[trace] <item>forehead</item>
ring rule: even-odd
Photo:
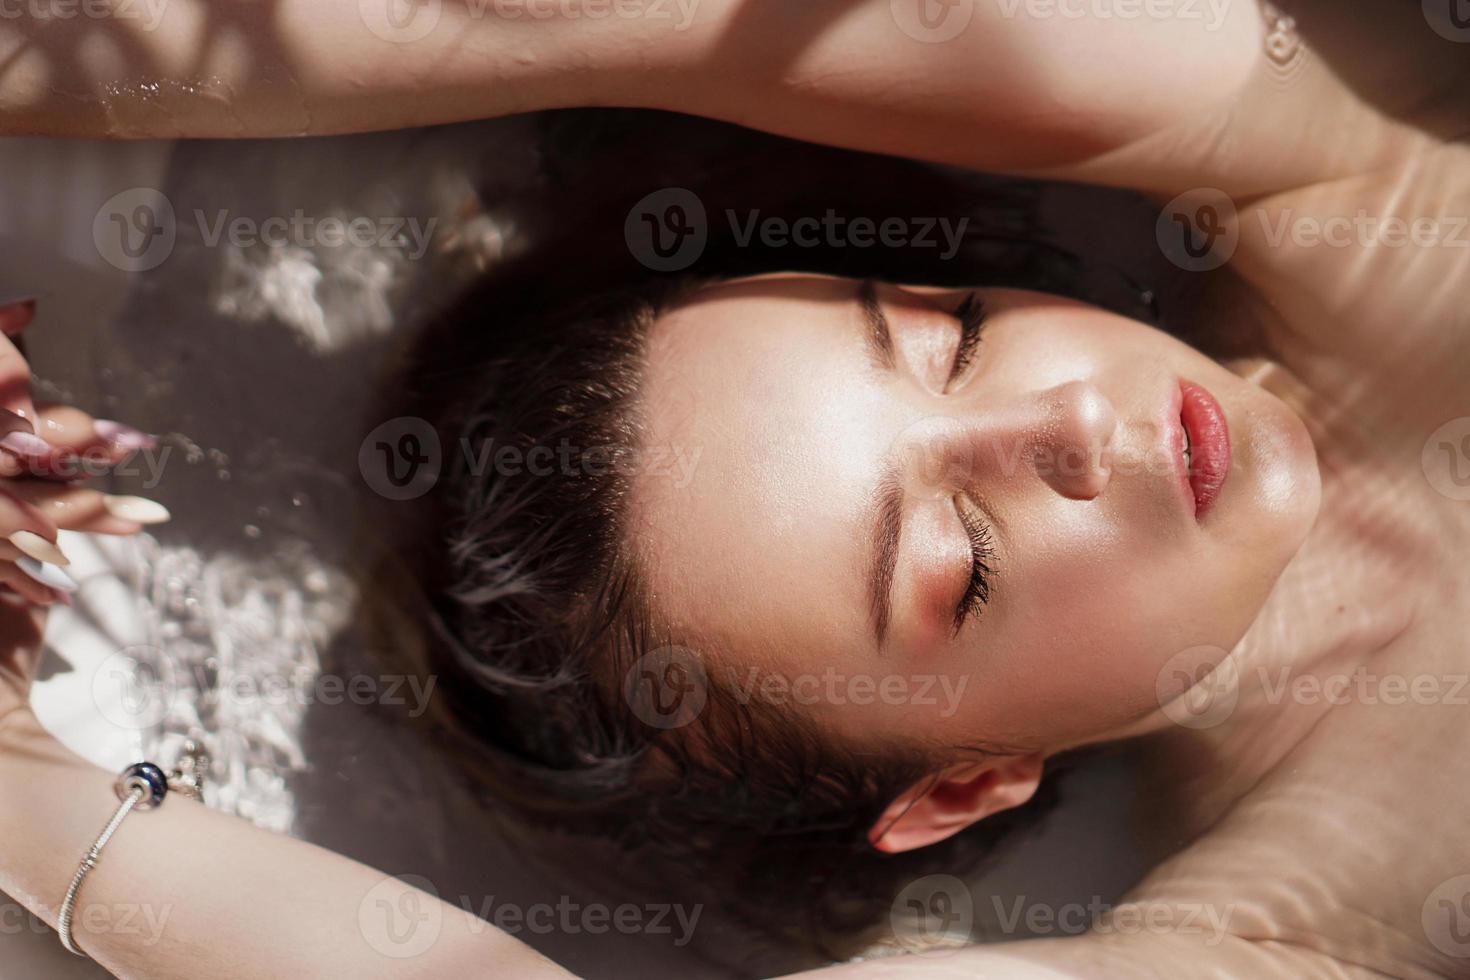
[[[662,317],[651,331],[643,395],[647,445],[685,463],[664,475],[646,470],[639,479],[632,528],[662,611],[682,629],[753,656],[785,646],[807,649],[827,643],[853,643],[861,636],[862,586],[852,570],[859,554],[854,532],[886,445],[882,391],[869,369],[852,282],[824,279],[759,280],[717,287]]]

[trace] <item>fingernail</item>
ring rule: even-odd
[[[65,571],[53,564],[36,560],[30,557],[23,557],[16,560],[17,567],[28,576],[37,582],[64,593],[71,593],[77,591],[78,585]]]
[[[53,447],[43,439],[29,432],[13,431],[0,438],[0,448],[24,459],[32,460],[48,458],[51,454]]]
[[[167,508],[158,502],[137,496],[125,495],[108,495],[103,498],[104,506],[109,513],[118,518],[142,524],[157,524],[170,521],[171,515]]]
[[[157,447],[157,437],[132,427],[112,420],[98,419],[94,421],[94,428],[98,435],[123,449],[133,450],[142,449],[151,449]]]
[[[29,530],[20,530],[11,534],[8,539],[12,544],[26,555],[35,560],[59,566],[70,565],[69,560],[56,544]]]

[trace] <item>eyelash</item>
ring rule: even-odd
[[[957,496],[956,509],[970,543],[972,558],[971,574],[954,619],[954,634],[957,635],[970,617],[977,617],[990,597],[990,578],[994,570],[995,554],[989,529],[985,523],[969,512]]]
[[[956,612],[953,627],[956,636],[971,617],[977,617],[990,597],[990,578],[993,573],[995,554],[988,525],[968,511],[957,495],[955,503],[957,512],[969,540],[972,558],[971,574]],[[960,337],[952,369],[946,387],[965,374],[979,345],[987,316],[984,305],[973,292],[966,296],[952,314],[960,323]]]
[[[951,314],[960,322],[960,338],[950,375],[946,383],[946,387],[961,377],[968,368],[979,345],[987,317],[987,312],[983,302],[978,299],[975,293],[970,292]]]

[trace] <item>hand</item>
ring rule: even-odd
[[[150,437],[116,423],[97,421],[70,406],[36,406],[31,400],[29,367],[16,342],[34,315],[34,302],[27,301],[0,307],[0,726],[11,727],[26,711],[31,683],[38,667],[47,608],[58,601],[69,605],[77,584],[65,569],[70,562],[56,543],[59,528],[121,535],[137,533],[143,526],[169,519],[166,509],[143,498],[111,496],[76,485],[76,479],[124,459],[131,451],[150,447]]]

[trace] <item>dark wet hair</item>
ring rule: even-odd
[[[1035,822],[1056,797],[1051,775],[1030,804],[986,819],[952,840],[907,855],[881,855],[867,843],[867,831],[894,798],[960,752],[996,752],[994,746],[870,745],[835,738],[799,712],[734,695],[718,670],[706,671],[707,703],[686,726],[651,725],[623,684],[634,663],[683,639],[669,632],[647,590],[624,522],[632,487],[618,466],[501,470],[484,464],[501,447],[601,447],[612,459],[641,450],[640,394],[646,331],[662,311],[713,278],[787,269],[940,284],[1003,284],[1077,296],[1150,320],[1156,299],[1120,271],[1085,266],[1043,234],[1037,186],[964,175],[911,162],[819,149],[712,124],[641,113],[596,117],[580,113],[552,117],[545,134],[549,193],[522,208],[578,215],[575,232],[541,241],[535,253],[508,260],[445,311],[426,334],[411,374],[414,413],[432,420],[449,451],[430,526],[438,546],[425,566],[438,634],[422,666],[440,677],[439,720],[494,804],[529,827],[555,827],[608,838],[646,857],[638,865],[663,888],[710,886],[743,922],[802,947],[813,961],[844,957],[883,932],[897,884],[934,869],[961,874],[995,851],[999,839]],[[964,251],[949,265],[902,247],[791,252],[733,241],[711,217],[705,253],[683,276],[656,275],[638,264],[622,237],[628,208],[652,189],[676,184],[694,189],[711,215],[738,205],[792,218],[846,208],[849,214],[967,216],[972,220]],[[755,161],[781,178],[757,180]],[[668,150],[650,163],[649,139]],[[638,175],[621,188],[606,174]]]

